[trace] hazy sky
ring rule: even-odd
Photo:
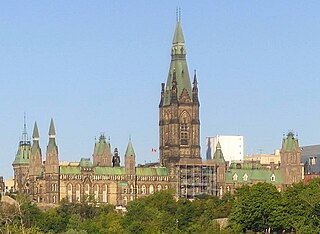
[[[320,24],[320,1],[125,1],[10,1],[0,3],[0,146],[0,173],[7,178],[13,174],[11,165],[14,159],[23,128],[23,113],[27,112],[27,130],[31,137],[34,121],[38,121],[43,157],[48,143],[48,130],[51,116],[55,120],[60,161],[79,161],[81,157],[92,157],[95,139],[102,132],[111,139],[112,148],[118,147],[122,158],[130,135],[139,163],[158,160],[158,154],[151,153],[151,148],[158,148],[158,111],[161,83],[166,81],[169,67],[171,46],[176,20],[176,6],[182,7],[182,23],[186,44],[189,73],[197,69],[200,100],[202,157],[205,157],[205,136],[236,134],[244,135],[246,154],[258,153],[260,148],[266,154],[281,146],[282,135],[290,130],[298,133],[301,145],[319,144],[320,96]]]

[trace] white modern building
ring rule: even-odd
[[[206,140],[206,159],[209,160],[213,158],[214,153],[215,153],[218,142],[220,143],[222,152],[224,156],[225,160],[229,162],[237,160],[243,160],[244,158],[244,137],[239,135],[229,136],[220,136],[218,135],[214,137],[207,137]]]

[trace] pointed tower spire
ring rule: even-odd
[[[132,145],[131,138],[129,138],[129,140],[125,154],[125,157],[135,157],[135,153]]]
[[[56,132],[55,133],[55,128],[53,118],[51,118],[50,126],[49,131],[49,137],[51,138],[55,138]]]
[[[34,140],[38,141],[39,139],[39,133],[38,129],[37,122],[35,122],[33,131],[33,135],[32,136],[33,140]]]
[[[220,164],[224,164],[225,162],[225,161],[222,150],[221,151],[221,146],[219,140],[216,146],[216,150],[214,154],[213,159],[216,163]]]

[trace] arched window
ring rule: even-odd
[[[94,187],[94,198],[96,202],[99,202],[99,186],[97,183]]]
[[[67,194],[68,200],[71,204],[72,200],[72,184],[68,184],[67,187]]]
[[[134,193],[134,189],[133,185],[130,185],[130,194],[133,194]]]
[[[107,195],[108,189],[107,185],[105,185],[103,186],[102,197],[102,201],[106,203],[107,203]]]
[[[124,196],[123,201],[123,205],[127,205],[127,202],[128,200],[126,196]]]
[[[153,194],[154,192],[154,187],[155,186],[151,185],[149,187],[149,194]]]
[[[168,185],[165,185],[164,189],[167,190],[168,189]]]
[[[76,187],[76,201],[79,202],[80,202],[81,198],[80,185],[81,184],[77,184]]]
[[[181,123],[180,126],[180,144],[183,145],[188,145],[189,133],[189,127],[187,123]]]
[[[160,185],[161,184],[157,185],[157,191],[161,191],[162,190],[162,186]]]
[[[90,194],[90,188],[89,184],[85,184],[85,194],[88,195]]]
[[[53,203],[56,203],[56,196],[54,196],[52,197]]]
[[[144,185],[142,185],[141,190],[142,194],[146,194],[146,186]]]
[[[190,117],[188,113],[184,111],[180,117],[180,145],[189,145],[189,135],[190,127],[189,125],[190,121]]]

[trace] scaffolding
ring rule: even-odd
[[[211,164],[176,164],[177,174],[177,197],[184,197],[188,199],[193,199],[197,197],[202,194],[211,195],[217,195],[216,180],[216,166]]]

